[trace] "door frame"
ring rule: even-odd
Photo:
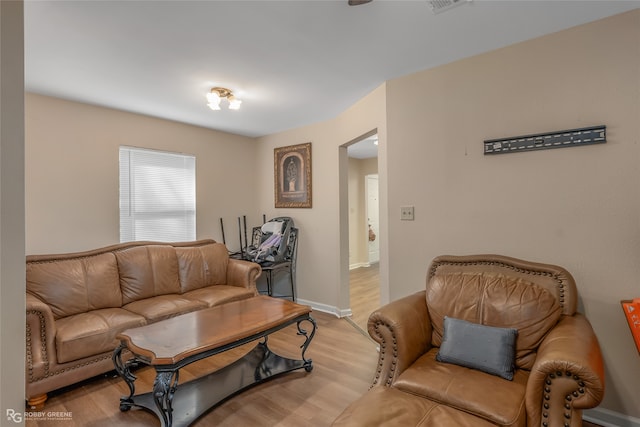
[[[350,303],[349,264],[349,215],[348,192],[348,158],[347,147],[378,133],[379,144],[378,149],[379,203],[380,211],[380,261],[379,265],[380,287],[380,303],[384,305],[390,301],[389,275],[388,268],[389,261],[388,257],[387,228],[388,215],[385,206],[387,198],[386,191],[386,159],[385,134],[375,128],[339,146],[339,165],[338,169],[339,175],[339,230],[340,240],[339,244],[340,258],[340,264],[339,279],[340,283],[338,299],[338,315],[342,317],[351,315]]]

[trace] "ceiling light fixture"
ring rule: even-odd
[[[229,104],[228,108],[234,110],[238,110],[242,102],[241,100],[236,98],[233,94],[231,90],[225,88],[219,87],[215,87],[209,91],[211,92],[206,95],[208,103],[207,106],[213,110],[221,110],[220,104],[222,99],[226,98]]]

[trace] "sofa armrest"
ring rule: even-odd
[[[51,308],[45,303],[31,294],[27,293],[26,296],[26,379],[27,383],[31,383],[48,375],[50,365],[55,364],[56,355],[54,342],[56,333],[55,322]]]
[[[373,339],[380,344],[379,359],[373,385],[381,385],[390,386],[402,372],[431,347],[431,337],[432,331],[426,303],[425,290],[392,302],[373,312],[370,316],[368,322],[368,332]]]
[[[545,338],[539,347],[537,356],[528,381],[526,391],[526,402],[528,425],[561,426],[582,426],[581,417],[582,409],[593,408],[601,402],[604,394],[604,366],[600,346],[589,321],[581,313],[570,316],[564,316]]]
[[[227,267],[227,285],[242,287],[253,290],[254,294],[259,295],[256,287],[256,280],[260,275],[262,270],[259,264],[244,260],[241,260],[230,258]]]

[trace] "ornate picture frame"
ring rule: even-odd
[[[274,148],[274,178],[275,208],[312,208],[312,171],[311,142],[303,144]]]

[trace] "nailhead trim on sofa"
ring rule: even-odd
[[[551,397],[553,380],[564,377],[571,378],[576,382],[576,389],[565,396],[564,411],[564,418],[567,420],[563,423],[565,427],[570,427],[571,423],[572,409],[572,402],[574,398],[578,398],[585,393],[585,383],[577,376],[568,371],[563,374],[561,371],[557,371],[548,375],[545,380],[544,394],[543,398],[541,427],[548,427],[549,423],[545,420],[549,418],[549,411],[551,407]]]
[[[34,310],[30,310],[25,313],[28,315],[37,315],[40,323],[40,339],[43,344],[43,349],[42,354],[45,367],[45,375],[39,378],[34,378],[33,373],[32,344],[32,339],[31,337],[32,333],[31,328],[28,322],[26,324],[26,361],[29,371],[29,381],[33,382],[49,376],[49,365],[48,354],[46,346],[46,339],[45,320],[43,315],[41,312]]]

